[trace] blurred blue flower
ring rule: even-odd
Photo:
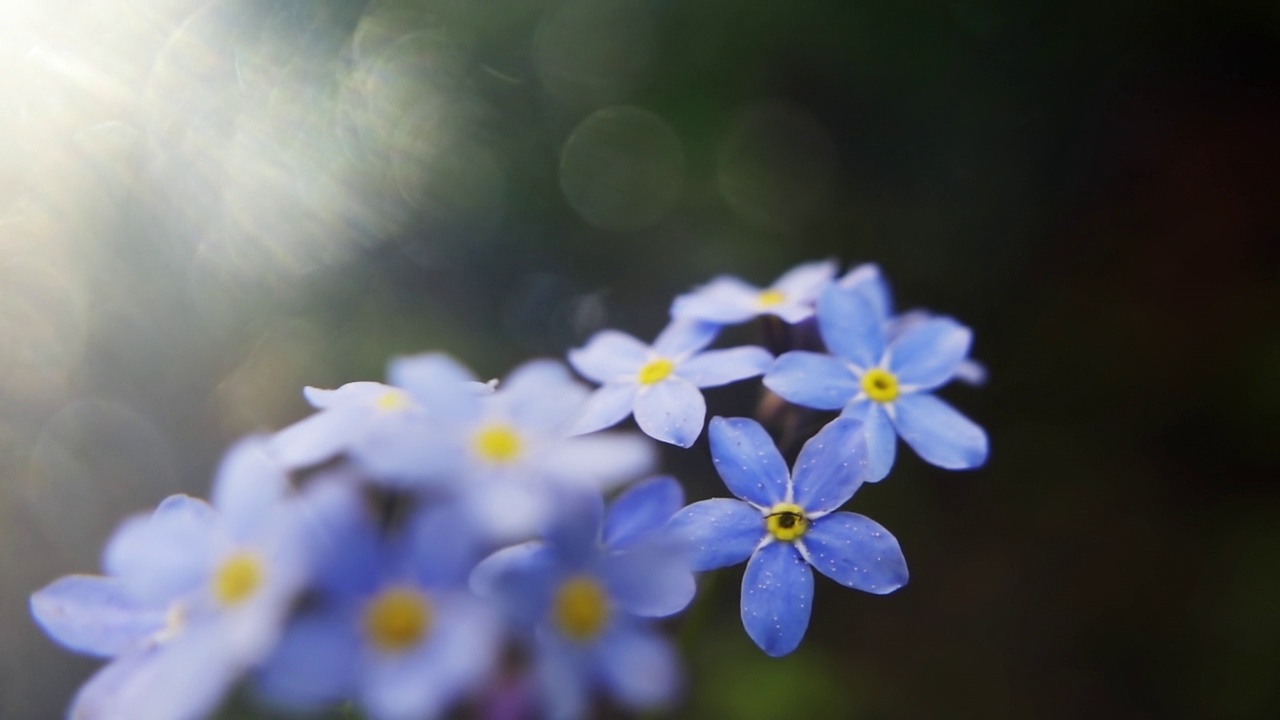
[[[983,465],[988,453],[988,440],[985,431],[930,392],[949,381],[967,355],[972,339],[971,331],[950,318],[935,317],[920,321],[889,341],[882,316],[862,292],[832,285],[821,295],[818,305],[819,330],[832,355],[797,350],[780,355],[763,379],[765,386],[790,402],[807,407],[828,410],[842,409],[842,415],[864,421],[869,453],[867,482],[885,478],[894,461],[896,436],[900,436],[927,462],[947,469],[967,469]]]
[[[261,660],[274,646],[286,613],[307,574],[301,544],[301,516],[291,498],[288,480],[268,456],[260,439],[249,439],[232,448],[221,465],[212,492],[212,505],[184,495],[169,496],[151,515],[128,519],[109,541],[104,554],[105,577],[65,576],[32,595],[30,608],[38,624],[55,640],[76,651],[118,658],[98,672],[78,693],[69,715],[76,718],[121,718],[152,720],[200,717],[212,709],[230,685],[246,670]]]
[[[673,648],[643,619],[673,615],[687,607],[696,589],[681,545],[673,542],[664,525],[683,502],[683,493],[673,477],[659,477],[632,486],[615,501],[605,516],[599,496],[579,497],[548,532],[547,539],[509,547],[488,557],[472,572],[471,587],[481,596],[498,598],[519,626],[532,629],[535,680],[547,717],[563,720],[585,717],[593,689],[598,686],[620,705],[637,709],[652,708],[671,703],[679,690],[678,661]]]
[[[442,353],[426,353],[392,360],[388,369],[389,386],[372,383],[353,384],[328,393],[309,389],[308,396],[325,404],[321,412],[275,435],[272,451],[289,458],[324,459],[340,448],[374,481],[395,487],[429,491],[460,499],[464,514],[497,541],[529,537],[550,518],[560,492],[609,489],[649,471],[654,457],[652,444],[637,434],[610,433],[571,438],[569,430],[587,397],[588,389],[573,379],[564,364],[551,360],[530,361],[513,370],[499,385],[479,383],[468,369]]]
[[[813,593],[812,567],[845,586],[875,594],[890,593],[907,583],[907,566],[896,539],[879,524],[859,514],[835,511],[853,495],[865,475],[866,445],[860,422],[849,418],[836,418],[803,446],[792,477],[769,435],[753,419],[716,417],[710,422],[709,437],[714,464],[729,490],[740,499],[713,499],[695,503],[679,511],[668,524],[673,534],[688,545],[692,569],[700,572],[748,561],[742,584],[741,617],[748,635],[768,655],[778,657],[792,652],[803,639],[810,617]]]
[[[814,312],[814,302],[823,288],[830,284],[837,270],[836,262],[827,260],[800,264],[781,276],[768,288],[760,289],[732,276],[720,276],[691,292],[677,297],[673,302],[670,311],[673,318],[705,321],[724,325],[744,322],[761,315],[773,315],[790,324],[798,323],[812,316]]]
[[[907,331],[935,316],[931,312],[919,309],[907,311],[900,315],[893,315],[892,295],[878,265],[871,263],[866,263],[853,268],[836,282],[842,287],[859,292],[884,322],[886,340],[891,343]],[[966,357],[956,368],[954,378],[971,385],[981,385],[986,382],[987,374],[986,368],[976,360]]]
[[[307,401],[319,411],[277,432],[270,440],[270,450],[279,463],[288,469],[301,469],[315,466],[345,454],[377,474],[380,480],[391,482],[415,480],[421,471],[404,472],[394,455],[395,448],[434,442],[429,423],[429,409],[457,404],[463,397],[490,394],[494,383],[479,383],[468,370],[446,355],[434,353],[392,361],[389,370],[390,384],[364,381],[348,383],[334,390],[307,387],[303,390]]]
[[[353,698],[373,720],[418,720],[440,716],[451,704],[486,680],[498,656],[502,631],[497,613],[467,591],[465,583],[481,541],[459,521],[457,509],[439,502],[411,516],[401,528],[380,529],[365,501],[351,485],[335,484],[314,491],[331,496],[315,504],[326,521],[318,523],[311,547],[317,560],[314,602],[290,624],[276,651],[258,676],[258,688],[269,701],[292,709],[307,710]]]
[[[752,346],[703,351],[717,336],[719,327],[711,323],[675,320],[662,331],[651,346],[615,329],[597,332],[584,347],[569,351],[568,360],[580,374],[602,385],[591,396],[571,432],[580,434],[593,432],[614,425],[633,413],[639,427],[650,437],[682,447],[690,447],[701,433],[707,407],[700,388],[715,387],[762,374],[772,362],[773,356],[762,348]]]
[[[428,423],[429,441],[385,443],[381,467],[404,473],[428,470],[437,474],[435,484],[458,495],[468,516],[493,538],[506,541],[530,536],[546,524],[555,512],[563,492],[605,491],[644,474],[653,466],[653,443],[634,433],[605,433],[573,438],[569,431],[589,393],[586,387],[572,378],[564,363],[538,359],[518,366],[489,395],[456,394],[444,401],[439,392]],[[436,387],[439,383],[429,355],[401,359],[392,364],[392,376],[410,379],[404,387]]]

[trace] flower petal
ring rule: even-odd
[[[892,312],[892,297],[887,283],[884,279],[879,266],[873,263],[865,263],[852,269],[839,279],[838,284],[845,288],[855,290],[861,294],[871,305],[882,322],[888,321]]]
[[[746,633],[765,653],[773,657],[780,657],[794,651],[804,637],[811,613],[813,594],[813,577],[809,565],[790,542],[772,542],[756,552],[749,561],[743,578],[741,598],[741,616]]]
[[[558,512],[555,489],[546,482],[541,482],[527,473],[504,473],[492,477],[480,474],[469,479],[465,486],[459,489],[463,523],[491,543],[504,544],[529,538],[539,533]]]
[[[769,369],[774,357],[765,349],[753,346],[743,346],[729,349],[707,351],[694,356],[676,368],[676,374],[690,381],[699,388],[714,387],[761,375]]]
[[[819,294],[831,281],[837,269],[837,264],[833,261],[828,260],[802,264],[785,273],[769,289],[781,294],[783,302],[768,307],[763,311],[781,318],[787,324],[795,324],[812,317],[815,311],[814,304]]]
[[[761,508],[768,508],[786,499],[789,472],[772,439],[759,423],[747,418],[725,418],[717,417],[712,419],[708,432],[713,461],[717,471],[730,491],[736,496]]]
[[[269,441],[268,451],[280,466],[290,470],[306,468],[321,464],[339,454],[347,447],[352,435],[358,432],[355,414],[363,415],[359,409],[352,412],[353,408],[339,408],[315,413],[276,432]]]
[[[634,411],[637,424],[646,434],[655,439],[685,448],[692,446],[702,431],[706,410],[705,400],[696,386],[679,376],[673,376],[647,387],[637,394]]]
[[[657,476],[634,484],[615,499],[608,509],[603,533],[603,542],[609,549],[618,550],[639,539],[658,533],[663,530],[667,522],[684,504],[683,489],[675,478],[670,476]]]
[[[653,353],[665,358],[678,358],[695,353],[710,345],[718,334],[721,326],[715,323],[698,320],[675,318],[660,333],[654,341],[652,348]]]
[[[789,301],[804,302],[815,300],[825,286],[831,281],[837,270],[837,264],[833,259],[803,263],[789,270],[781,276],[771,285],[770,289],[780,291]]]
[[[372,405],[376,399],[395,388],[385,384],[371,381],[357,381],[345,384],[336,389],[325,389],[308,386],[304,388],[303,393],[308,403],[317,409],[326,409],[334,407],[361,405]]]
[[[520,624],[530,626],[545,614],[551,595],[553,583],[558,579],[559,562],[554,552],[546,542],[531,541],[501,549],[481,561],[472,571],[467,585],[473,593],[482,598],[501,602],[506,611]]]
[[[973,386],[981,386],[986,384],[988,373],[987,368],[979,361],[970,358],[961,362],[957,368],[955,375],[956,379],[966,384]]]
[[[430,588],[451,588],[465,583],[469,574],[485,551],[491,548],[475,533],[459,532],[458,521],[465,511],[458,503],[439,500],[419,506],[405,525],[398,539],[402,544],[406,575],[413,574],[422,586]]]
[[[873,520],[855,513],[839,512],[820,518],[813,523],[800,541],[814,567],[828,577],[848,587],[878,595],[890,593],[906,584],[908,577],[906,562],[898,543],[892,534]]]
[[[360,686],[360,702],[371,717],[404,720],[439,717],[447,705],[459,696],[473,689],[492,667],[498,645],[497,627],[483,603],[452,596],[433,597],[433,611],[438,618],[421,647],[402,654],[374,654],[363,669]]]
[[[189,512],[192,505],[200,506],[204,504],[181,495],[166,500],[152,516],[136,516],[125,521],[113,535],[104,550],[103,565],[107,575],[119,577],[133,593],[146,602],[164,603],[195,588],[205,580],[213,557],[215,524],[201,512]]]
[[[542,574],[550,571],[556,565],[554,553],[544,541],[529,541],[500,549],[479,562],[470,574],[468,585],[471,591],[481,598],[496,598],[512,578],[523,575]]]
[[[759,298],[761,291],[737,278],[729,276],[720,276],[690,293],[679,296],[674,300],[670,310],[672,317],[694,319],[723,324],[735,324],[751,319],[760,313]]]
[[[164,499],[152,513],[152,518],[178,521],[212,532],[219,521],[219,512],[205,500],[182,494],[175,494]]]
[[[861,390],[859,381],[844,362],[833,356],[804,351],[790,351],[779,356],[763,378],[763,384],[772,391],[789,402],[806,407],[824,410],[840,409]]]
[[[486,401],[518,427],[545,431],[554,434],[561,434],[576,419],[589,393],[586,387],[571,376],[567,367],[557,360],[535,360],[524,363],[512,371],[499,385],[497,391]]]
[[[716,498],[693,503],[675,514],[667,526],[672,537],[684,543],[689,553],[690,568],[697,573],[738,564],[748,559],[767,533],[761,511],[744,501],[725,498]]]
[[[535,658],[533,672],[537,682],[544,717],[560,720],[582,720],[590,715],[590,693],[595,659],[576,644],[561,639],[554,633],[546,632],[536,635]]]
[[[649,347],[631,335],[615,330],[607,329],[595,333],[583,347],[570,350],[567,356],[570,363],[579,374],[598,383],[634,380],[636,375],[645,362],[649,352]]]
[[[371,592],[378,582],[383,547],[379,540],[378,521],[362,489],[345,478],[317,478],[307,484],[295,502],[300,544],[305,550],[315,590],[333,597],[347,597]]]
[[[387,376],[391,385],[405,389],[421,402],[428,402],[443,394],[447,396],[469,393],[476,394],[471,384],[476,382],[476,377],[470,370],[449,355],[439,352],[430,352],[409,356],[395,357],[388,363]]]
[[[443,430],[440,423],[431,421],[421,414],[404,413],[379,417],[378,424],[353,439],[349,451],[350,458],[380,483],[401,487],[420,487],[423,483],[439,482],[452,477],[466,456],[459,449],[460,438],[452,432],[464,423],[452,417],[453,426]],[[468,400],[477,401],[479,397],[471,396]]]
[[[190,719],[208,717],[244,668],[239,659],[232,659],[225,652],[216,625],[204,624],[181,635],[172,642],[121,656],[101,669],[78,691],[68,714],[68,718],[100,720],[172,720],[176,718]]]
[[[873,308],[860,293],[842,288],[834,283],[824,291],[818,300],[817,311],[820,332],[827,347],[832,353],[843,358],[864,369],[875,366],[880,362],[886,346],[882,321]]]
[[[986,460],[988,453],[988,437],[981,428],[949,405],[931,394],[923,393],[902,396],[894,403],[895,411],[894,424],[900,436],[926,461],[936,466],[948,469],[969,469],[981,466]]]
[[[867,445],[867,461],[864,482],[876,483],[888,475],[895,460],[897,433],[883,406],[878,403],[864,400],[849,404],[840,416],[861,419]]]
[[[145,640],[166,627],[167,606],[142,602],[128,591],[118,578],[86,575],[69,575],[58,579],[31,595],[30,608],[34,620],[52,639],[72,651],[104,657],[109,657],[140,648]]]
[[[889,346],[891,370],[896,374],[899,383],[921,390],[933,389],[945,383],[954,376],[959,365],[967,355],[972,342],[972,331],[951,318],[929,318],[906,331]]]
[[[546,538],[552,546],[560,563],[583,568],[599,553],[604,519],[604,500],[597,491],[563,493],[557,500],[557,517],[545,531]]]
[[[289,480],[281,468],[267,451],[267,444],[262,437],[250,437],[240,441],[227,451],[217,471],[211,491],[211,500],[226,522],[234,538],[243,539],[260,527],[263,521],[291,491]]]
[[[294,710],[308,710],[352,696],[356,684],[360,645],[354,630],[356,626],[344,612],[329,610],[303,614],[287,628],[275,650],[256,677],[256,688],[269,703]]]
[[[668,704],[674,700],[680,687],[680,672],[678,658],[672,646],[657,634],[640,629],[630,627],[612,634],[600,643],[599,658],[602,678],[614,699],[624,706],[634,709],[649,709]]]
[[[866,438],[861,421],[847,417],[838,417],[824,427],[804,444],[795,463],[793,474],[793,501],[808,513],[829,512],[843,505],[863,482],[867,474],[868,455]]]
[[[612,598],[629,613],[644,617],[665,617],[683,611],[694,597],[696,586],[681,543],[671,540],[661,540],[641,542],[623,551],[610,553],[602,559],[599,572]]]
[[[638,386],[634,382],[605,384],[596,389],[581,407],[580,414],[575,423],[570,426],[569,434],[574,435],[588,434],[617,424],[632,413]]]
[[[575,489],[607,490],[646,474],[653,468],[656,455],[655,443],[636,432],[607,432],[571,437],[558,442],[542,460],[542,469],[562,485]]]

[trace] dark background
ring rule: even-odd
[[[612,0],[117,2],[0,3],[0,638],[0,717],[55,718],[93,665],[44,639],[26,615],[26,595],[61,574],[96,569],[99,549],[120,519],[180,490],[203,495],[220,452],[240,434],[280,427],[305,413],[300,387],[378,378],[392,354],[444,348],[491,377],[532,356],[559,355],[605,325],[651,338],[674,295],[723,272],[763,285],[800,260],[828,257],[881,263],[903,308],[924,306],[970,323],[992,378],[985,388],[950,387],[942,394],[988,430],[993,454],[984,469],[956,475],[927,466],[904,449],[890,479],[860,491],[851,505],[893,530],[911,563],[911,584],[889,597],[868,597],[819,580],[813,625],[799,653],[770,661],[749,644],[737,620],[738,568],[717,574],[700,634],[684,637],[691,681],[683,718],[1001,718],[1260,718],[1280,716],[1280,443],[1280,11],[1271,1],[1161,2]],[[702,444],[663,456],[695,499],[721,493]],[[749,413],[756,383],[711,394],[713,413]]]

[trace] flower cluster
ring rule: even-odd
[[[661,620],[682,613],[696,595],[695,573],[746,562],[741,595],[742,624],[750,638],[771,657],[793,652],[807,631],[814,595],[813,569],[847,587],[884,595],[907,583],[907,566],[895,537],[871,519],[841,509],[860,486],[888,475],[899,435],[925,460],[944,469],[975,468],[986,460],[984,432],[932,393],[953,378],[979,382],[984,371],[968,357],[971,331],[949,318],[915,312],[894,316],[878,268],[863,265],[838,278],[835,262],[800,265],[763,290],[724,276],[674,300],[668,327],[650,345],[618,330],[603,330],[567,354],[569,367],[599,387],[590,390],[559,360],[528,361],[499,381],[483,382],[447,354],[429,353],[391,361],[386,382],[354,382],[332,390],[305,388],[315,413],[272,435],[247,438],[230,449],[215,477],[209,502],[178,494],[122,524],[104,549],[103,574],[64,576],[31,595],[32,617],[53,639],[74,651],[111,659],[74,697],[70,718],[169,720],[206,717],[232,687],[245,681],[265,703],[294,712],[349,704],[377,720],[435,718],[464,703],[489,717],[587,718],[598,701],[633,709],[661,708],[677,699],[683,675]],[[656,440],[686,449],[693,446],[706,428],[712,464],[733,496],[685,504],[682,486],[670,476],[653,476]],[[758,377],[766,390],[758,419],[714,417],[708,424],[704,389]],[[725,326],[759,318],[768,345],[710,349]],[[803,443],[790,470],[784,458],[824,410],[838,413]],[[640,431],[604,431],[632,415]]]

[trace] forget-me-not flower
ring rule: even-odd
[[[947,469],[967,469],[983,465],[988,453],[988,440],[985,431],[930,392],[948,382],[967,355],[972,339],[971,331],[950,318],[935,317],[919,322],[889,341],[882,317],[861,292],[834,285],[823,292],[818,304],[819,331],[831,355],[796,350],[781,355],[763,379],[765,386],[791,403],[818,409],[835,410],[864,421],[869,453],[868,482],[885,478],[894,461],[896,437],[900,436],[927,462]]]
[[[647,473],[654,458],[652,443],[635,433],[604,433],[572,438],[569,431],[589,393],[585,386],[573,379],[563,363],[547,360],[530,361],[516,368],[497,385],[478,382],[469,370],[443,353],[427,353],[394,359],[388,366],[389,385],[366,383],[327,392],[310,390],[312,401],[328,403],[321,412],[277,434],[271,444],[277,454],[293,458],[324,458],[340,446],[352,462],[378,483],[458,498],[468,519],[499,541],[529,536],[549,518],[560,491],[606,490]]]
[[[706,403],[700,389],[722,385],[762,374],[772,364],[773,356],[761,347],[747,346],[718,350],[704,350],[716,337],[719,327],[711,323],[675,320],[664,329],[650,347],[628,334],[613,330],[597,332],[584,347],[569,351],[568,358],[574,368],[585,377],[602,384],[590,397],[571,432],[582,434],[612,426],[634,412],[637,424],[649,437],[682,447],[690,447],[701,433],[706,412]]]
[[[471,585],[479,595],[500,598],[517,622],[532,629],[534,673],[547,718],[573,720],[587,715],[592,689],[598,686],[620,705],[638,709],[662,706],[672,701],[679,689],[678,661],[674,650],[644,619],[671,615],[686,608],[696,589],[681,546],[670,539],[664,525],[684,500],[679,486],[671,477],[661,477],[633,485],[616,500],[605,517],[599,497],[578,499],[548,532],[547,540],[522,544],[499,551],[481,563],[472,574]]]
[[[317,529],[312,546],[317,562],[314,599],[288,627],[275,653],[258,676],[260,691],[274,703],[304,711],[352,698],[372,720],[421,720],[440,716],[450,705],[485,681],[497,658],[502,639],[498,613],[468,592],[465,583],[480,541],[448,503],[436,503],[417,511],[399,528],[380,528],[369,507],[353,486],[337,483],[314,491],[332,496],[316,504],[333,508]]]
[[[234,681],[271,651],[293,598],[305,580],[306,566],[300,542],[300,517],[284,473],[268,458],[260,440],[246,440],[230,450],[219,471],[212,492],[212,505],[184,495],[169,496],[152,514],[127,520],[109,542],[104,553],[105,576],[67,576],[32,594],[31,610],[38,624],[57,641],[74,650],[117,658],[92,677],[75,697],[69,716],[79,719],[164,720],[199,718],[211,710]]]
[[[885,325],[886,341],[891,342],[908,330],[934,317],[932,313],[921,309],[910,310],[898,315],[893,315],[893,305],[891,292],[878,265],[871,263],[865,263],[851,269],[836,282],[842,287],[859,292],[881,318]],[[967,356],[956,368],[955,379],[970,385],[981,385],[986,382],[987,372],[983,364]]]
[[[404,360],[393,360],[388,371],[390,384],[367,381],[350,382],[332,390],[310,387],[304,388],[304,396],[317,412],[275,433],[270,440],[270,450],[279,463],[288,469],[301,469],[315,466],[345,454],[383,479],[392,482],[419,479],[420,471],[404,471],[395,450],[434,442],[428,424],[431,407],[455,404],[457,396],[480,396],[493,392],[494,383],[481,383],[468,371],[443,353],[417,356],[406,373]]]
[[[810,318],[814,312],[814,303],[820,292],[831,283],[837,269],[836,262],[828,260],[801,264],[785,273],[767,288],[757,288],[733,276],[720,276],[689,293],[677,297],[673,302],[670,311],[673,318],[705,321],[723,325],[741,323],[761,315],[773,315],[791,325]]]
[[[741,614],[745,631],[766,654],[777,657],[793,652],[803,638],[809,622],[813,597],[812,567],[840,584],[877,595],[892,592],[907,583],[907,566],[896,539],[878,523],[855,513],[837,511],[864,481],[866,448],[860,422],[849,418],[837,418],[808,441],[801,450],[792,476],[767,432],[752,419],[716,417],[710,424],[709,437],[714,465],[730,491],[740,499],[713,499],[694,503],[673,516],[668,527],[688,544],[694,571],[705,571],[748,561],[742,583]]]
[[[650,469],[654,458],[653,443],[637,433],[599,433],[588,436],[571,436],[571,425],[579,415],[589,392],[560,361],[536,360],[522,364],[506,376],[491,395],[423,393],[438,398],[431,406],[424,438],[418,442],[388,441],[383,444],[382,468],[404,474],[417,471],[433,475],[433,484],[459,496],[467,515],[495,539],[506,540],[530,536],[553,515],[562,492],[605,491],[642,475]],[[405,378],[405,388],[432,388],[451,381],[452,373],[441,373],[436,355],[402,358],[392,363],[391,376]]]

